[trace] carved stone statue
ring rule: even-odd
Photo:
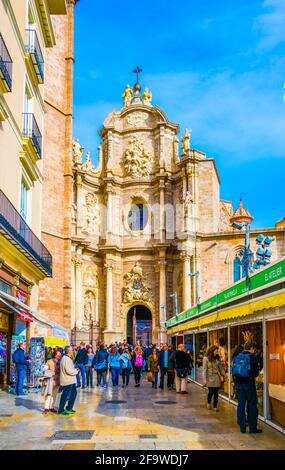
[[[89,324],[90,320],[94,319],[94,295],[91,291],[87,291],[84,298],[84,322]]]
[[[134,178],[147,176],[150,174],[152,166],[152,159],[150,155],[145,152],[143,144],[139,141],[137,137],[133,137],[129,142],[129,144],[123,156],[122,161],[126,174]]]
[[[77,205],[73,202],[71,206],[71,217],[72,223],[76,223],[77,217]]]
[[[182,144],[182,152],[185,153],[190,150],[190,133],[188,129],[186,127],[185,132],[184,136],[181,138]]]
[[[77,163],[81,164],[82,162],[82,156],[84,148],[83,148],[79,142],[79,141],[78,137],[74,142],[73,140],[72,150],[73,148],[73,157],[75,165]]]
[[[191,207],[193,203],[193,197],[189,190],[188,192],[187,190],[184,202],[185,217],[186,216],[190,215],[191,211]]]
[[[152,94],[153,93],[149,92],[148,88],[145,88],[145,90],[142,96],[142,101],[144,105],[148,105],[151,106]]]
[[[84,225],[82,229],[83,232],[92,233],[94,233],[96,229],[96,222],[98,222],[98,201],[96,196],[92,193],[87,193],[85,199],[85,216]]]
[[[86,161],[82,166],[82,170],[87,172],[92,171],[94,171],[94,167],[91,160],[91,156],[90,152],[86,152]]]
[[[123,107],[125,108],[129,106],[130,106],[131,103],[133,98],[133,91],[129,84],[128,84],[125,89],[122,96],[124,100]]]

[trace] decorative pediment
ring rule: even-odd
[[[133,268],[129,273],[124,276],[124,279],[126,283],[126,287],[123,288],[122,299],[123,303],[130,303],[134,301],[152,302],[152,291],[148,285],[147,280],[145,275],[143,275],[142,268],[138,262],[137,262]]]

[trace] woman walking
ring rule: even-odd
[[[85,366],[86,372],[86,377],[87,386],[88,388],[90,384],[91,389],[92,387],[93,389],[93,374],[95,362],[95,355],[91,346],[88,346],[87,349],[88,362]]]
[[[109,356],[107,351],[105,348],[103,343],[101,343],[97,352],[94,359],[95,368],[97,373],[97,387],[101,386],[101,382],[103,382],[102,385],[105,388],[107,388],[107,380],[108,360],[108,356]]]
[[[43,392],[45,399],[43,414],[47,414],[49,412],[57,412],[54,406],[58,392],[59,387],[60,369],[60,365],[61,353],[58,349],[54,349],[53,357],[46,362],[46,368],[45,368],[43,385],[44,389]]]
[[[109,361],[113,387],[118,387],[119,385],[119,378],[121,367],[120,357],[121,357],[116,346],[113,346],[110,351],[109,356]]]
[[[139,347],[141,346],[136,346],[133,353],[132,360],[133,358],[133,363],[135,379],[135,387],[140,387],[141,373],[143,365],[143,353],[141,348]]]
[[[218,393],[225,375],[225,370],[223,365],[218,354],[219,350],[218,346],[213,346],[208,349],[206,356],[203,359],[203,382],[208,388],[208,392],[207,407],[209,410],[212,409],[211,402],[213,397],[213,407],[214,411],[218,411],[217,407],[218,403]]]
[[[158,354],[156,349],[155,347],[152,351],[151,355],[148,357],[147,368],[148,372],[150,372],[153,374],[152,387],[153,388],[157,389],[158,377],[159,367],[158,363],[159,359]]]
[[[122,388],[129,385],[129,380],[132,367],[131,358],[130,354],[127,347],[125,347],[122,354],[121,353],[120,360],[122,373],[122,377],[123,383]]]

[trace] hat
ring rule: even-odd
[[[248,351],[252,348],[256,349],[256,343],[253,342],[253,341],[249,341],[244,344],[244,349]]]

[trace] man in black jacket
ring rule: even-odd
[[[190,359],[189,355],[185,352],[185,348],[184,344],[180,344],[177,351],[175,351],[174,359],[174,363],[176,374],[176,393],[187,394],[188,392],[186,391],[187,383],[188,373],[190,369]]]
[[[76,355],[74,363],[75,363],[75,367],[76,367],[80,370],[80,374],[79,373],[78,373],[76,377],[77,379],[77,387],[81,387],[80,375],[82,376],[82,389],[86,388],[86,371],[85,366],[88,362],[88,355],[85,347],[85,343],[81,341],[79,349]]]
[[[243,352],[242,354],[250,355],[250,377],[241,377],[235,378],[235,388],[237,393],[238,399],[237,416],[240,427],[240,431],[245,434],[246,430],[246,410],[247,408],[248,420],[251,434],[262,433],[262,429],[257,429],[258,413],[257,398],[255,378],[259,375],[259,367],[258,365],[259,361],[258,357],[255,353],[256,349],[255,343],[249,341],[245,343]]]

